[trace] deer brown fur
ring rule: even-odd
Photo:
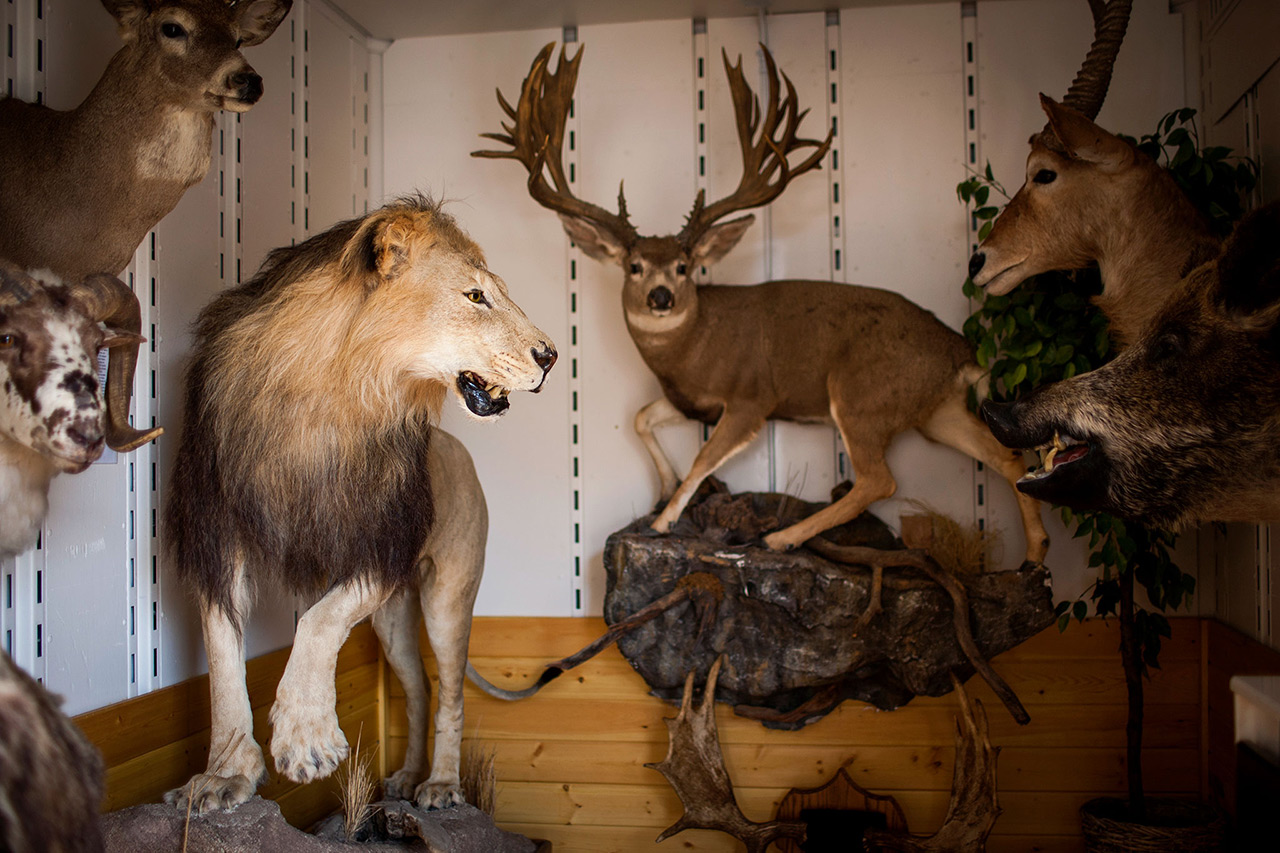
[[[0,255],[25,268],[49,268],[67,278],[122,271],[148,230],[173,209],[188,188],[203,179],[211,163],[211,136],[216,111],[246,111],[262,96],[263,84],[238,49],[265,41],[287,14],[293,0],[102,0],[115,19],[125,44],[113,57],[89,96],[73,110],[59,111],[11,98],[0,100]]]
[[[629,222],[622,197],[617,215],[573,197],[559,161],[565,118],[582,54],[561,61],[555,75],[548,68],[554,44],[536,57],[516,108],[501,102],[514,124],[492,137],[513,146],[511,152],[476,152],[481,156],[518,158],[529,171],[529,191],[538,202],[560,213],[565,230],[582,251],[595,259],[620,264],[625,275],[621,298],[628,329],[644,361],[658,378],[665,396],[638,412],[635,427],[657,467],[667,505],[653,523],[654,530],[667,533],[703,480],[749,443],[769,419],[832,424],[839,429],[856,475],[855,487],[837,502],[764,540],[774,550],[799,546],[818,533],[858,516],[870,503],[893,495],[897,486],[883,456],[894,435],[911,428],[991,465],[1012,484],[1025,471],[1019,454],[1003,450],[966,406],[967,390],[982,374],[963,338],[905,297],[879,289],[816,281],[775,281],[748,287],[698,285],[692,278],[695,267],[717,263],[742,237],[754,216],[715,222],[733,211],[767,203],[778,196],[793,177],[817,166],[831,143],[797,138],[796,131],[804,113],[798,110],[794,88],[784,74],[785,100],[772,58],[765,52],[771,91],[762,105],[755,103],[739,65],[724,60],[734,100],[743,155],[743,177],[735,193],[708,206],[700,192],[684,229],[676,236],[642,237]],[[653,434],[654,427],[687,417],[715,426],[681,485]],[[1029,561],[1041,562],[1049,544],[1037,503],[1018,495]],[[798,166],[787,162],[788,152],[814,148]]]

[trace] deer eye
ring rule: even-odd
[[[166,38],[173,39],[178,39],[186,37],[187,33],[186,29],[176,22],[168,21],[161,24],[161,32]]]
[[[1056,179],[1057,175],[1055,171],[1048,169],[1040,169],[1033,178],[1033,182],[1039,184],[1047,184],[1051,183]]]
[[[642,268],[640,263],[634,261],[630,263],[630,273],[633,275],[640,275]]]
[[[686,275],[688,268],[686,262],[678,262],[676,269],[678,275]]]
[[[483,305],[489,305],[488,301],[485,297],[483,291],[476,289],[466,291],[464,295],[473,303]]]

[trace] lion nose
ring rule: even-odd
[[[544,374],[550,370],[556,361],[557,354],[554,348],[549,344],[544,343],[541,349],[535,348],[531,350],[532,356],[536,364],[542,369]]]
[[[968,267],[969,278],[976,277],[982,269],[985,263],[985,252],[974,252],[970,259]]]

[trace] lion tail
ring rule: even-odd
[[[534,684],[522,690],[513,691],[497,687],[482,676],[474,667],[469,660],[466,665],[466,676],[477,687],[490,696],[507,701],[516,701],[530,697],[540,691],[543,686],[552,681],[562,674],[564,669],[554,665],[549,666]]]

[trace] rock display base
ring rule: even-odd
[[[700,585],[716,587],[723,593],[712,619],[696,612],[694,603],[683,601],[618,640],[619,649],[660,698],[678,702],[686,674],[693,669],[701,682],[717,655],[726,655],[716,697],[771,727],[796,729],[815,721],[849,698],[887,710],[900,707],[917,695],[940,695],[952,690],[950,672],[965,680],[974,672],[956,637],[951,597],[922,571],[905,568],[884,571],[882,610],[864,626],[859,623],[872,599],[872,569],[834,563],[804,548],[788,553],[771,552],[758,542],[760,533],[806,516],[820,507],[784,495],[755,493],[736,496],[712,494],[690,508],[668,536],[649,530],[650,515],[609,536],[604,553],[607,582],[604,618],[611,625],[671,592],[681,580],[701,573]],[[989,659],[1035,635],[1054,621],[1049,572],[1041,566],[1016,571],[982,573],[961,578],[969,597],[973,636],[983,657]],[[868,513],[823,535],[832,543],[892,550],[905,547],[883,523]]]
[[[214,812],[190,819],[184,849],[183,836],[186,817],[168,804],[142,805],[106,814],[101,820],[107,853],[213,853],[349,853],[354,849],[373,851],[422,851],[426,853],[540,853],[546,848],[522,836],[499,829],[487,814],[469,805],[428,812],[401,801],[375,802],[370,834],[362,832],[359,844],[345,841],[340,819],[322,821],[315,834],[306,833],[288,824],[276,803],[256,796],[233,810]]]

